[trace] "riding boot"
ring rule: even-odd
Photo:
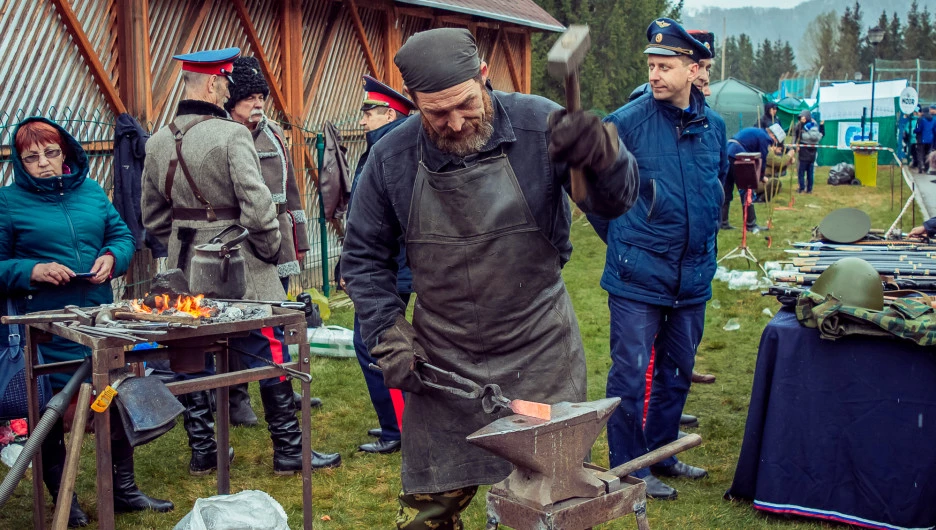
[[[241,426],[252,427],[258,425],[258,419],[251,406],[250,397],[247,383],[229,386],[229,400],[230,422],[231,426]]]
[[[191,452],[189,471],[191,475],[200,476],[208,474],[217,467],[217,444],[215,438],[214,422],[209,401],[209,391],[195,391],[177,397],[185,407],[183,414],[184,426],[187,433]]]
[[[748,231],[755,234],[761,231],[767,230],[767,228],[757,224],[756,214],[754,205],[753,203],[747,206],[747,216],[746,227]]]
[[[728,230],[736,228],[729,224],[728,217],[729,215],[730,201],[726,201],[722,204],[721,211],[721,215],[720,230]]]
[[[43,442],[41,447],[43,463],[43,480],[53,499],[53,503],[57,505],[66,455],[64,441],[64,433],[62,421],[58,419]],[[67,524],[69,528],[81,527],[89,525],[89,517],[81,508],[78,502],[77,495],[73,491],[72,495]]]
[[[272,385],[266,386],[261,385],[260,392],[266,420],[268,424],[274,451],[273,460],[274,472],[279,475],[288,475],[302,471],[302,459],[301,430],[297,419],[292,387],[288,381],[281,381]],[[323,454],[312,450],[311,463],[313,469],[335,467],[341,464],[341,457],[339,453]]]
[[[167,512],[173,510],[174,506],[171,501],[152,498],[140,491],[135,482],[133,448],[122,433],[123,425],[112,420],[112,430],[111,449],[113,461],[113,497],[115,513],[122,513],[149,510],[160,512]]]

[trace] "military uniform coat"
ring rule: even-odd
[[[277,208],[277,217],[282,238],[277,267],[278,276],[282,278],[301,273],[301,264],[298,259],[298,252],[305,252],[310,249],[306,227],[306,217],[301,201],[293,166],[285,147],[283,130],[265,117],[256,126],[252,132],[263,178],[272,195],[272,199]]]
[[[171,193],[171,204],[165,195],[165,184],[168,166],[176,151],[175,137],[166,125],[156,132],[147,143],[141,206],[144,226],[151,234],[168,247],[168,262],[171,267],[178,266],[188,273],[188,261],[178,263],[182,242],[179,238],[180,228],[190,228],[196,231],[190,245],[189,260],[194,253],[194,246],[205,243],[228,226],[238,223],[248,229],[250,236],[242,246],[245,259],[247,287],[245,299],[285,300],[286,295],[278,276],[276,267],[282,239],[271,194],[260,175],[260,164],[250,131],[241,124],[226,118],[228,114],[219,107],[202,101],[182,100],[174,123],[181,128],[206,115],[217,117],[195,125],[184,136],[182,153],[196,184],[214,209],[240,208],[239,218],[231,220],[173,220],[172,208],[204,208],[190,189],[180,164],[177,169]]]

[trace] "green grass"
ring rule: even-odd
[[[717,374],[717,384],[693,386],[685,411],[700,416],[703,445],[681,456],[688,463],[705,467],[711,476],[699,482],[671,481],[680,491],[676,502],[649,502],[650,525],[656,529],[752,529],[771,528],[814,529],[834,526],[801,519],[790,520],[759,514],[749,504],[724,501],[721,496],[730,486],[743,435],[760,333],[770,318],[761,312],[765,307],[775,313],[779,305],[773,298],[760,296],[758,291],[729,291],[725,283],[715,282],[713,289],[721,308],[707,310],[705,334],[697,355],[697,370]],[[401,455],[376,456],[355,452],[358,445],[369,441],[366,430],[378,425],[357,363],[353,360],[313,359],[314,395],[322,397],[326,405],[313,413],[313,447],[321,451],[340,451],[344,460],[341,468],[314,473],[314,525],[320,529],[384,529],[394,527]],[[875,228],[888,228],[901,208],[899,187],[891,210],[890,167],[880,169],[877,188],[825,186],[827,168],[818,170],[814,195],[796,195],[796,210],[774,212],[771,249],[762,234],[750,237],[750,249],[761,261],[781,259],[790,242],[808,240],[812,228],[831,210],[849,205],[869,212]],[[576,251],[563,272],[578,315],[589,367],[589,399],[603,398],[609,361],[607,294],[597,285],[603,268],[605,247],[579,213],[571,232]],[[137,481],[146,493],[175,501],[176,510],[168,514],[135,514],[118,516],[117,528],[169,529],[190,510],[195,499],[215,494],[214,476],[195,478],[187,474],[189,452],[181,424],[160,439],[136,451]],[[272,474],[271,448],[265,425],[257,428],[232,428],[236,457],[232,467],[232,490],[257,489],[268,492],[284,506],[293,528],[302,528],[301,477],[277,477]],[[0,514],[0,528],[31,529],[31,478],[26,478]],[[89,437],[84,444],[77,490],[82,507],[95,519],[94,441]],[[466,529],[484,529],[484,489],[465,513]],[[719,234],[720,257],[739,243],[740,229]],[[351,327],[353,313],[349,308],[334,311],[329,323]],[[602,434],[592,453],[597,464],[607,465],[607,442]],[[603,529],[635,528],[632,517],[597,527]],[[739,318],[741,330],[729,332],[722,329],[728,318]],[[733,203],[731,223],[739,227],[742,221],[738,200]],[[255,410],[262,411],[256,385],[250,385]],[[768,216],[765,205],[757,205],[759,221],[765,225]],[[790,183],[785,179],[781,197],[785,205]],[[731,260],[729,268],[744,268],[744,261]],[[909,215],[902,228],[911,228]]]

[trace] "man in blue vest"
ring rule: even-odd
[[[699,76],[700,60],[711,58],[710,51],[672,19],[662,18],[653,21],[646,32],[650,90],[605,118],[617,127],[622,141],[636,158],[639,169],[639,197],[631,211],[611,220],[590,216],[598,234],[608,243],[606,267],[600,284],[609,292],[612,367],[608,375],[607,396],[623,400],[608,422],[610,464],[614,467],[677,439],[680,416],[689,390],[696,351],[704,328],[705,303],[711,296],[711,283],[716,267],[716,239],[723,196],[722,181],[727,169],[725,122],[705,105],[703,93],[692,84]],[[671,458],[633,474],[647,482],[647,495],[659,499],[676,499],[677,491],[661,481],[656,476],[698,479],[706,476],[706,471]],[[652,347],[657,354],[651,394],[645,425],[643,412],[645,377]]]

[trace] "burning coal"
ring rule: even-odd
[[[166,313],[173,314],[185,313],[196,318],[208,318],[214,316],[216,309],[202,305],[204,299],[204,295],[176,295],[174,302],[168,293],[159,295],[150,295],[146,298],[142,300],[134,300],[130,302],[130,307],[136,312],[155,314],[162,314]]]

